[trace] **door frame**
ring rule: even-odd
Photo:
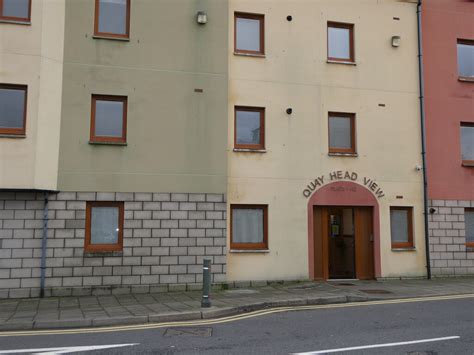
[[[367,189],[363,186],[353,182],[347,181],[340,181],[328,184],[317,190],[309,197],[307,205],[308,219],[308,270],[310,279],[322,279],[316,276],[315,249],[315,228],[319,221],[314,221],[314,206],[325,207],[333,206],[348,207],[372,207],[372,228],[374,241],[373,246],[373,258],[375,279],[381,277],[381,260],[380,237],[380,216],[379,205],[377,199],[372,192]],[[328,275],[328,270],[324,270],[328,265],[327,254],[325,259],[323,259],[323,278],[327,279]],[[327,235],[327,225],[326,228],[325,235]]]

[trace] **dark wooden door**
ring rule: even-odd
[[[362,280],[373,279],[375,278],[374,265],[374,242],[373,231],[372,208],[360,207],[355,208],[355,227],[356,261],[356,274],[357,278]]]
[[[326,208],[318,207],[314,207],[313,214],[314,242],[314,278],[317,280],[324,280],[328,278],[327,246],[327,222],[326,224],[328,214]]]

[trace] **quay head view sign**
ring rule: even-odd
[[[365,187],[369,190],[379,199],[385,196],[384,192],[378,184],[371,178],[365,177],[359,178],[359,175],[355,172],[345,171],[340,170],[331,172],[327,175],[322,175],[316,178],[308,184],[304,190],[303,189],[303,194],[306,198],[310,197],[313,192],[324,185],[328,183],[339,181],[348,181],[357,182]],[[342,187],[334,187],[333,189],[337,191],[346,190]]]

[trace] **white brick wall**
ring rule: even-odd
[[[145,193],[62,192],[58,194],[50,194],[46,280],[46,295],[65,295],[116,292],[136,292],[163,291],[198,287],[202,280],[202,261],[205,256],[212,260],[213,282],[225,281],[226,247],[226,207],[224,194]],[[0,298],[35,297],[39,295],[40,275],[41,241],[43,233],[43,193],[9,193],[0,193]],[[96,254],[84,253],[85,217],[86,201],[124,201],[124,246],[122,252]]]
[[[432,273],[435,276],[453,276],[474,275],[474,248],[466,248],[464,216],[465,208],[474,208],[474,201],[458,200],[429,200],[430,207],[434,208],[435,212],[429,215],[429,228],[430,250]]]

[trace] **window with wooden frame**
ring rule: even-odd
[[[458,39],[457,44],[457,51],[458,71],[458,75],[460,80],[470,81],[474,81],[474,40]]]
[[[413,207],[390,207],[390,217],[391,237],[391,241],[392,249],[405,248],[413,248],[414,245],[413,240]]]
[[[231,222],[230,220],[231,237],[230,248],[237,250],[264,250],[268,249],[268,228],[267,215],[268,205],[231,205]]]
[[[21,136],[25,135],[26,129],[27,96],[27,85],[0,84],[0,134],[11,135],[17,135]]]
[[[98,37],[105,37],[123,39],[128,39],[130,32],[130,6],[131,0],[95,0],[95,12],[94,35]]]
[[[474,248],[474,209],[470,208],[466,208],[464,218],[465,216],[465,230],[466,246],[469,247]]]
[[[333,22],[327,22],[327,55],[328,61],[344,62],[349,63],[355,63],[354,37],[354,25],[352,24]]]
[[[355,120],[355,114],[351,113],[345,113],[329,112],[328,117],[329,150],[329,154],[345,154],[352,155],[356,154]]]
[[[461,153],[462,165],[467,166],[474,166],[474,122],[462,122],[461,125]]]
[[[238,149],[265,150],[265,108],[257,107],[253,107],[235,106],[234,133],[234,148]]]
[[[88,252],[106,252],[121,251],[123,248],[123,234],[124,212],[124,202],[100,202],[87,202],[86,207],[86,221],[85,242],[84,249]]]
[[[262,56],[265,54],[264,39],[264,15],[236,12],[234,15],[234,52],[239,54],[256,55]]]
[[[127,97],[123,96],[99,95],[92,95],[90,138],[90,143],[126,143],[127,121]]]
[[[31,0],[0,0],[0,21],[4,20],[5,21],[23,22],[28,24],[31,20]]]

